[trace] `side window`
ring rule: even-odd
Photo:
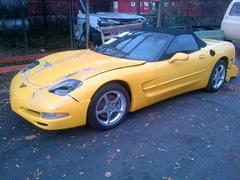
[[[191,53],[199,50],[199,48],[194,37],[192,35],[188,34],[184,34],[184,35],[177,36],[173,41],[169,47],[166,52],[166,56],[169,57],[170,57],[176,53],[179,52],[187,53]]]
[[[229,16],[240,16],[240,2],[238,2],[234,3],[234,4],[230,11]]]

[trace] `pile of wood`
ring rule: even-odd
[[[135,24],[119,25],[114,26],[102,27],[101,30],[101,37],[102,43],[103,43],[110,39],[115,37],[121,33],[125,31],[131,30],[134,29],[138,29],[143,27],[143,24],[141,23],[137,23]]]

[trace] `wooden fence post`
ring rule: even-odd
[[[74,34],[73,19],[73,15],[74,17],[73,12],[73,0],[70,0],[70,20],[69,18],[70,26],[70,34],[71,48],[73,50],[75,46],[74,45]]]
[[[163,2],[164,4],[163,0],[159,0],[158,5],[157,18],[157,22],[156,27],[161,27],[162,26],[163,16]]]
[[[29,48],[28,41],[27,32],[26,21],[25,23],[26,17],[26,10],[25,5],[26,5],[23,1],[21,4],[21,17],[22,25],[24,36],[25,48],[28,49]]]
[[[141,13],[141,9],[140,5],[141,7],[140,3],[141,5],[141,0],[137,0],[137,7],[136,5],[137,9],[137,14],[140,15]]]
[[[44,33],[44,45],[46,49],[47,45],[48,33],[48,22],[46,8],[47,8],[46,5],[46,0],[42,0],[42,4],[41,2],[42,8],[42,13],[43,21],[43,25],[44,31],[43,29]]]
[[[90,27],[90,9],[89,4],[90,0],[86,0],[86,49],[89,49],[89,41]]]

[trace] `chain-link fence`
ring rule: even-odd
[[[1,0],[0,7],[0,35],[1,49],[13,48],[34,49],[48,49],[52,50],[57,49],[59,50],[64,49],[70,49],[70,38],[69,17],[69,13],[70,9],[69,0],[6,0]],[[77,3],[74,8],[77,9]]]
[[[231,1],[231,0],[193,0],[188,1],[184,0],[180,0],[178,1],[165,1],[163,11],[164,11],[163,16],[163,26],[171,27],[172,26],[186,26],[187,29],[191,30],[192,26],[217,27],[219,28],[224,15],[227,8]]]
[[[71,48],[70,25],[70,0],[0,0],[0,52],[9,49],[32,49],[63,50]],[[185,26],[189,29],[193,26],[220,26],[224,14],[231,0],[170,0],[163,0],[163,12],[162,25],[166,27],[173,26]],[[158,2],[147,0],[142,0],[141,7],[144,11],[146,6],[151,9],[143,12],[142,16],[146,16],[151,26],[156,26],[157,18],[157,12]],[[137,0],[103,0],[108,2],[108,6],[113,6],[108,10],[115,11],[114,4],[123,2],[127,5],[125,11],[123,6],[121,10],[126,13],[136,13],[137,11],[136,7],[129,10],[128,6],[131,8]],[[79,7],[79,0],[74,0],[73,8],[74,16],[75,16],[74,21],[76,24],[76,19]],[[103,1],[91,1],[90,5],[91,5],[90,9],[97,9],[92,6],[101,6],[104,11]]]

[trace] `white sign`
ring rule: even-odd
[[[135,7],[136,5],[136,3],[135,2],[131,2],[131,7]]]
[[[149,2],[144,2],[144,7],[149,7]]]
[[[118,1],[114,1],[113,6],[116,11],[118,8]]]
[[[118,39],[115,38],[113,38],[109,40],[104,43],[105,44],[110,44],[116,41]]]
[[[124,32],[118,35],[117,37],[123,37],[128,34],[130,34],[130,32],[126,31],[128,32]]]

